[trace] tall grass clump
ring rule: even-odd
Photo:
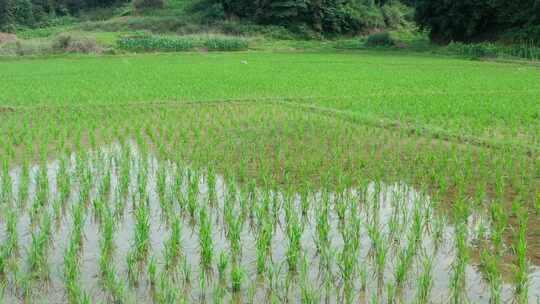
[[[506,45],[484,42],[486,43],[472,43],[468,44],[456,42],[452,42],[442,50],[451,54],[455,54],[463,56],[486,58],[507,58],[512,59],[512,58],[536,61],[540,60],[540,48],[533,42]]]
[[[388,47],[395,46],[398,42],[393,38],[389,32],[378,32],[380,33],[376,33],[369,35],[365,43],[367,47]]]

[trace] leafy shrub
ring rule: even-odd
[[[248,42],[242,38],[234,37],[209,37],[204,44],[207,49],[211,51],[235,51],[244,50],[248,48]]]
[[[366,46],[374,47],[377,46],[393,46],[397,45],[395,39],[391,37],[390,33],[386,32],[378,32],[380,33],[376,33],[369,35],[366,42]]]
[[[185,51],[190,50],[194,48],[195,44],[192,38],[184,37],[176,37],[154,36],[133,36],[131,37],[123,37],[118,40],[117,44],[120,49],[137,52],[154,51]]]

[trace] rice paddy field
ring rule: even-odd
[[[0,303],[525,303],[540,303],[540,68],[532,65],[488,62],[390,52],[293,53],[248,52],[240,53],[200,53],[0,59]]]

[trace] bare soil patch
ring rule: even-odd
[[[16,111],[12,108],[8,107],[0,107],[0,113],[12,112]]]
[[[2,44],[16,41],[17,40],[17,36],[14,34],[4,33],[0,32],[0,44]]]

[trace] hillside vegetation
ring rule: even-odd
[[[414,29],[416,24],[430,33],[430,38],[439,43],[458,42],[501,41],[508,43],[538,42],[540,36],[540,0],[509,1],[505,0],[460,0],[456,1],[430,0],[411,1],[407,0],[267,0],[263,1],[235,0],[63,0],[56,1],[37,0],[3,0],[0,4],[0,31],[17,32],[26,28],[48,28],[83,22],[100,22],[98,29],[128,28],[158,32],[191,32],[212,30],[242,33],[249,32],[290,32],[297,38],[319,38],[323,36],[359,34],[406,27]],[[85,23],[86,28],[93,26]]]

